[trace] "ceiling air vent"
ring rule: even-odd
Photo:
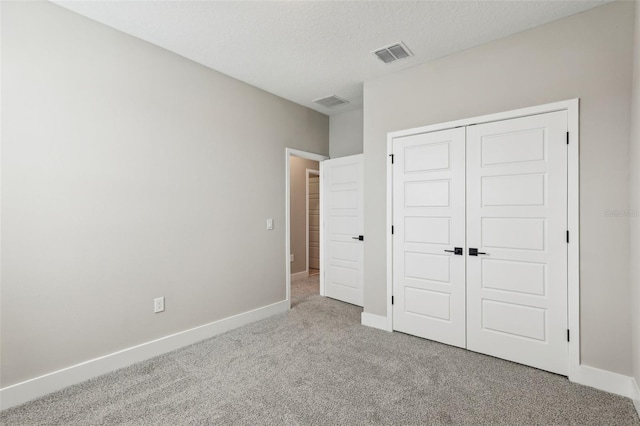
[[[413,56],[407,47],[401,42],[400,42],[378,49],[377,49],[371,53],[375,54],[382,62],[387,63],[393,62],[397,60],[402,59]]]
[[[349,103],[349,101],[345,100],[334,95],[333,95],[322,98],[316,99],[313,102],[323,106],[327,108],[335,108],[335,107]]]

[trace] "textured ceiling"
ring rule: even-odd
[[[194,61],[282,97],[329,115],[359,108],[362,104],[362,82],[466,49],[601,5],[606,1],[405,1],[286,1],[282,2],[224,1],[58,1],[53,2],[85,16],[179,54]],[[382,63],[370,52],[375,49],[402,40],[416,56],[389,64]],[[311,100],[332,94],[347,99],[352,103],[330,110],[315,104]]]

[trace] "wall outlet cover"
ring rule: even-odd
[[[164,297],[159,297],[154,299],[154,313],[159,313],[164,311],[165,309],[165,301]]]

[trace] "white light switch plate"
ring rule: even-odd
[[[267,230],[273,230],[273,219],[269,218],[268,220],[267,218]]]

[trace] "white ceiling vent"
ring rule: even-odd
[[[333,95],[322,98],[316,99],[313,102],[323,106],[326,108],[333,108],[349,103],[349,101],[345,100],[334,95]]]
[[[388,46],[375,50],[371,53],[375,54],[382,62],[387,63],[413,56],[409,49],[402,42],[398,42]]]

